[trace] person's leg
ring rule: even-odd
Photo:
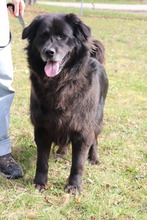
[[[0,9],[0,28],[1,32],[0,37],[0,172],[4,173],[8,178],[18,178],[22,176],[23,174],[21,169],[17,163],[16,163],[11,154],[11,150],[9,134],[8,133],[10,122],[10,109],[14,96],[14,91],[11,86],[11,85],[13,78],[13,69],[11,53],[11,48],[10,44],[7,46],[3,48],[9,41],[9,25],[7,11],[6,5],[6,1],[2,0],[1,2]]]
[[[10,143],[10,139],[8,135],[8,132],[10,120],[10,109],[14,96],[14,91],[11,87],[11,85],[13,78],[13,69],[12,65],[11,52],[10,45],[2,49],[0,49],[0,156],[7,155],[5,154],[11,153]]]
[[[10,109],[14,96],[14,91],[11,86],[11,85],[13,78],[13,70],[11,54],[11,50],[10,45],[2,49],[0,49],[0,171],[5,174],[8,178],[18,178],[22,176],[23,176],[22,170],[19,166],[15,161],[11,155],[11,151],[10,140],[8,132],[10,123]]]

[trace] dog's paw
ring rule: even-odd
[[[68,193],[74,196],[79,195],[80,191],[80,188],[78,186],[70,185],[66,185],[64,189],[66,193]]]
[[[63,155],[67,155],[69,149],[69,145],[65,145],[65,146],[60,145],[56,153],[58,155],[62,156]]]
[[[45,190],[46,188],[44,184],[35,184],[35,188],[39,191],[41,191],[41,192]]]
[[[100,164],[99,160],[96,158],[89,158],[89,160],[92,165],[96,165]]]
[[[91,156],[91,153],[88,157],[89,162],[93,165],[98,165],[100,163],[98,159],[98,156],[93,154]]]

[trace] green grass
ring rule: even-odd
[[[84,3],[95,3],[106,4],[104,3],[109,4],[147,4],[147,0],[83,0]],[[49,0],[52,2],[81,2],[81,0],[57,0],[59,1],[55,0]],[[45,0],[39,0],[42,1],[47,1]]]
[[[91,27],[93,35],[104,43],[106,50],[106,62],[105,66],[109,80],[109,91],[106,102],[105,111],[104,129],[99,139],[99,149],[100,165],[92,166],[87,161],[83,178],[82,191],[80,197],[75,198],[65,194],[63,190],[70,168],[71,155],[69,154],[61,160],[56,161],[53,154],[50,159],[49,181],[48,188],[45,192],[41,193],[35,190],[33,184],[33,180],[35,171],[36,155],[36,148],[33,139],[33,129],[29,119],[29,105],[30,83],[25,53],[23,50],[27,42],[21,40],[21,27],[17,19],[11,18],[11,27],[13,35],[13,40],[12,45],[14,65],[14,81],[13,86],[17,92],[12,106],[10,135],[15,159],[21,164],[25,174],[23,178],[18,180],[8,180],[0,175],[0,219],[5,220],[23,220],[27,219],[44,220],[147,220],[147,175],[146,170],[147,148],[147,66],[146,58],[147,50],[146,36],[147,30],[147,18],[142,15],[108,12],[100,12],[96,13],[91,10],[86,10],[82,19],[85,23]],[[42,12],[58,12],[64,9],[52,7],[35,6],[26,8],[25,19],[26,24],[29,24],[33,17]],[[65,10],[69,12],[73,11],[78,14],[80,10],[72,9]]]

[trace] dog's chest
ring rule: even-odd
[[[85,89],[82,87],[84,87],[80,81],[76,80],[70,80],[64,81],[66,80],[63,80],[59,81],[51,82],[44,84],[46,85],[41,85],[40,90],[42,90],[42,97],[41,101],[45,102],[44,103],[44,105],[48,105],[49,110],[59,110],[68,112],[70,110],[71,112],[73,108],[74,110],[78,104],[79,107],[79,102],[82,102],[84,97],[85,97]]]

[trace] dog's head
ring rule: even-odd
[[[30,46],[35,49],[44,63],[45,66],[44,69],[45,72],[48,77],[53,77],[57,75],[60,71],[61,67],[66,60],[66,58],[73,50],[76,46],[82,44],[86,43],[91,35],[90,28],[83,23],[76,15],[72,14],[55,14],[51,15],[47,14],[42,14],[44,15],[37,16],[29,26],[25,28],[22,34],[22,39],[28,39]]]

